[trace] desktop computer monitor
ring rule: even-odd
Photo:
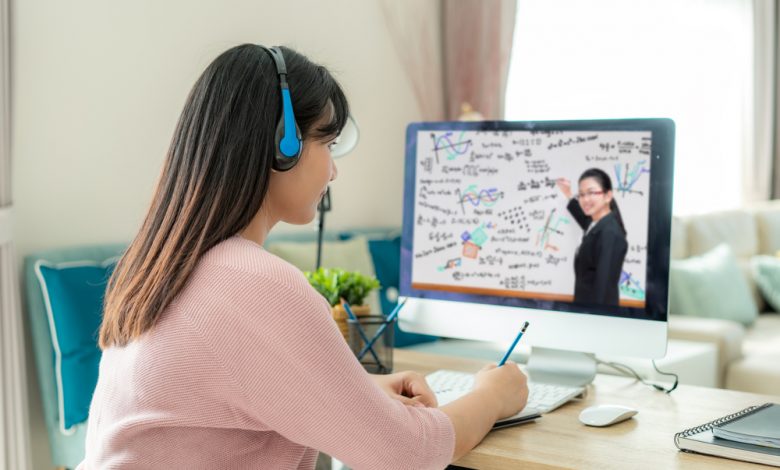
[[[510,342],[525,320],[531,322],[522,342],[532,347],[531,361],[554,368],[567,368],[585,353],[659,358],[666,352],[673,167],[674,123],[667,119],[621,119],[615,120],[512,122],[507,121],[413,123],[407,128],[400,284],[400,294],[408,300],[399,317],[399,326],[406,331],[456,338]]]

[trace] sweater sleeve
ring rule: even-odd
[[[242,415],[262,429],[273,431],[296,443],[320,450],[357,469],[421,469],[446,467],[451,461],[455,443],[454,430],[448,416],[438,409],[407,406],[387,396],[363,369],[350,350],[330,316],[328,305],[322,297],[310,287],[300,272],[291,268],[280,275],[234,272],[223,273],[221,287],[230,301],[223,314],[203,321],[214,322],[210,328],[195,324],[196,329],[233,380],[230,399]]]

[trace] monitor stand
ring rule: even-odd
[[[532,347],[526,368],[531,382],[548,383],[573,386],[584,386],[592,382],[596,374],[597,365],[594,354],[538,347]]]

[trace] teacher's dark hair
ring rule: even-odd
[[[279,79],[272,58],[259,45],[245,44],[230,49],[218,56],[199,77],[188,96],[174,133],[152,201],[140,230],[118,263],[109,282],[104,303],[104,314],[99,336],[99,347],[123,346],[152,328],[159,320],[162,313],[184,286],[202,255],[217,244],[244,229],[260,209],[267,191],[274,155],[275,130],[281,113]],[[327,70],[291,49],[282,47],[295,116],[306,146],[306,139],[326,140],[337,136],[346,123],[348,113],[347,100],[340,86]]]
[[[594,179],[605,193],[612,190],[612,185],[611,180],[608,174],[602,170],[597,168],[592,168],[585,171],[579,178],[579,182],[581,182],[585,179],[590,178]],[[624,235],[627,234],[620,211],[617,204],[613,192],[613,197],[610,203],[610,209],[612,213],[614,213]]]

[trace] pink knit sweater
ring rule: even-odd
[[[204,256],[184,289],[163,314],[158,325],[127,347],[106,349],[101,360],[98,382],[91,405],[86,442],[86,457],[77,470],[126,468],[141,469],[273,469],[314,468],[318,449],[357,469],[409,469],[444,468],[451,460],[456,437],[448,417],[438,409],[406,406],[386,395],[356,361],[330,317],[328,303],[310,287],[299,270],[250,241],[236,236],[217,245]]]

